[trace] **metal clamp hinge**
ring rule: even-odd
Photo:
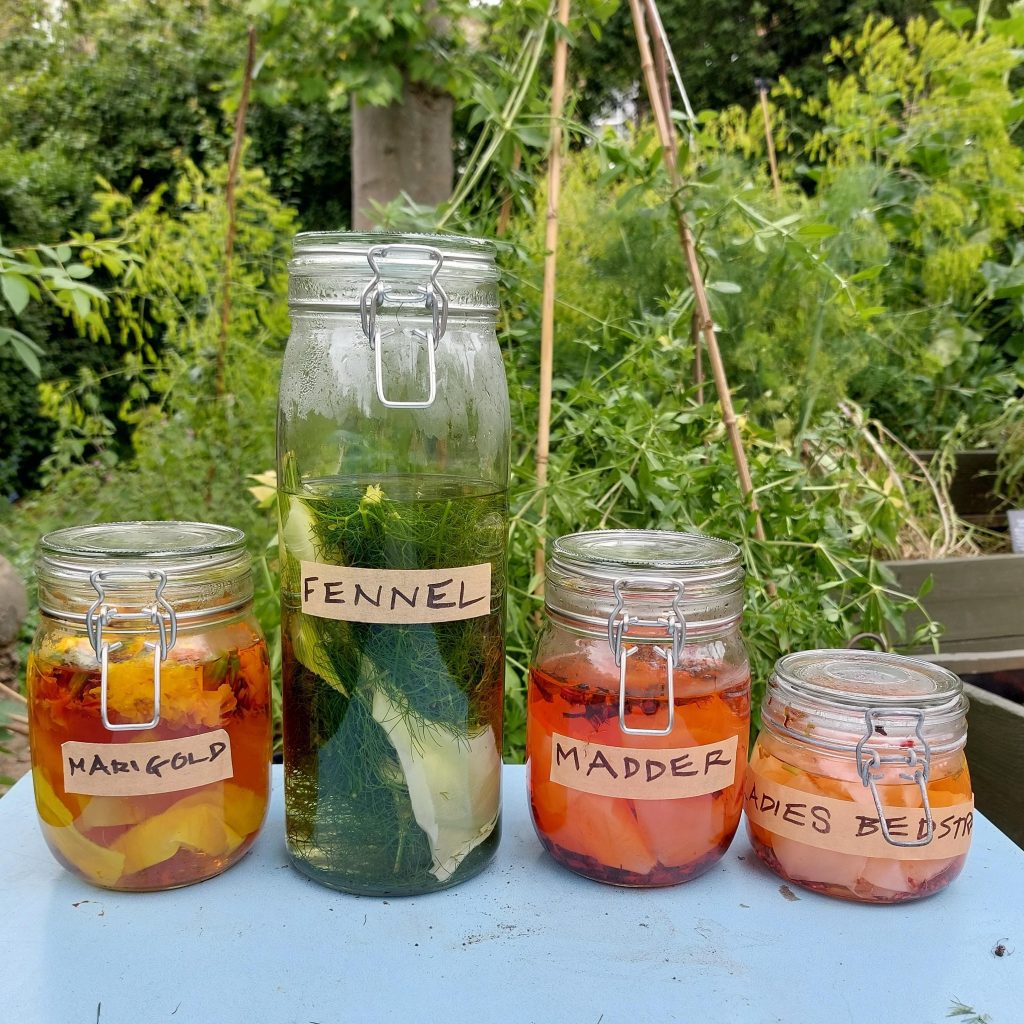
[[[686,624],[682,604],[684,589],[683,582],[656,577],[633,577],[616,580],[613,586],[616,603],[608,617],[608,642],[619,670],[619,723],[621,732],[631,735],[666,736],[673,731],[675,712],[674,687],[674,671],[678,666],[685,646]],[[633,727],[626,725],[626,680],[628,659],[638,651],[638,646],[624,647],[629,626],[653,628],[661,627],[667,630],[670,646],[654,645],[654,652],[666,661],[666,687],[668,718],[665,728],[650,729]],[[633,618],[626,612],[622,588],[625,584],[631,587],[638,584],[675,588],[671,613],[668,617],[649,620]]]
[[[366,255],[374,276],[361,294],[360,307],[362,329],[374,352],[376,393],[381,404],[390,408],[427,408],[433,404],[437,393],[436,349],[447,328],[449,299],[446,292],[437,279],[444,262],[443,254],[435,247],[410,244],[372,246]],[[383,336],[377,322],[377,314],[386,302],[401,304],[420,303],[431,313],[431,328],[425,331],[413,330],[411,335],[425,342],[428,362],[428,390],[424,400],[398,401],[389,399],[385,396],[383,377]],[[426,284],[413,286],[411,291],[402,292],[383,288],[380,260],[393,256],[397,253],[410,253],[428,258],[433,262]]]
[[[930,747],[923,734],[924,713],[921,709],[903,708],[875,708],[865,711],[866,730],[856,745],[857,766],[862,783],[870,790],[875,806],[882,835],[889,844],[899,847],[918,847],[928,845],[933,838],[935,827],[927,792],[930,767]],[[899,839],[891,833],[877,785],[884,775],[880,767],[884,764],[906,765],[912,771],[898,773],[899,778],[917,785],[920,793],[926,828],[925,834],[917,839]],[[865,749],[866,743],[876,735],[876,718],[884,718],[890,720],[895,717],[908,717],[914,722],[914,735],[923,755],[919,757],[916,745],[908,748],[905,754],[881,756],[877,749]]]
[[[159,570],[96,570],[89,577],[98,597],[86,613],[86,631],[101,669],[100,711],[103,724],[108,731],[146,730],[156,726],[160,719],[161,665],[177,641],[177,622],[174,610],[162,595],[167,582],[166,574]],[[109,654],[123,646],[121,641],[111,643],[103,639],[103,628],[118,621],[133,620],[145,617],[157,628],[158,638],[156,642],[146,641],[144,646],[153,651],[153,714],[149,721],[141,723],[111,723],[108,712],[109,672]],[[153,603],[136,611],[122,612],[106,602],[105,586],[115,581],[121,583],[148,581],[156,584]]]

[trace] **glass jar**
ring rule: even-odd
[[[214,876],[240,859],[253,843],[263,821],[268,800],[271,751],[270,676],[265,640],[253,615],[250,563],[241,531],[213,524],[182,522],[124,522],[65,528],[42,537],[37,568],[40,621],[28,661],[29,724],[35,798],[44,836],[56,859],[78,876],[105,888],[137,891],[173,888]]]
[[[278,430],[286,812],[288,852],[299,870],[330,887],[363,894],[411,894],[440,889],[477,874],[493,856],[499,839],[510,409],[503,364],[495,333],[497,273],[490,242],[450,237],[323,234],[297,235],[290,270],[291,333],[282,370]]]
[[[973,819],[972,789],[964,753],[967,703],[959,677],[928,662],[887,653],[845,650],[813,650],[786,655],[778,661],[768,683],[762,709],[762,730],[754,746],[745,789],[744,805],[750,841],[761,860],[784,879],[828,895],[869,903],[893,903],[916,899],[943,889],[961,872],[969,848]]]
[[[598,881],[629,886],[662,886],[689,880],[712,866],[730,845],[739,822],[750,719],[750,675],[748,658],[739,629],[744,575],[736,545],[699,534],[633,530],[607,530],[569,535],[556,540],[546,570],[546,615],[530,674],[527,719],[527,775],[533,823],[544,846],[559,863]]]

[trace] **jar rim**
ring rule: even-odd
[[[632,529],[585,531],[561,536],[553,542],[551,561],[599,577],[651,571],[664,571],[680,577],[706,578],[714,570],[733,570],[740,567],[741,555],[739,547],[731,542],[698,532]]]
[[[140,520],[97,523],[64,528],[46,533],[40,540],[40,550],[44,558],[52,556],[67,563],[76,558],[86,563],[111,559],[153,562],[200,556],[205,556],[205,564],[211,567],[230,561],[245,546],[245,534],[237,528],[198,521],[154,520]],[[216,560],[215,555],[225,556]]]
[[[357,232],[333,231],[307,231],[296,234],[293,239],[293,255],[297,257],[315,254],[348,255],[365,258],[369,249],[376,245],[403,246],[423,246],[438,249],[444,257],[456,257],[459,261],[489,263],[493,261],[498,250],[494,242],[483,238],[451,234],[406,232],[396,233],[381,231]],[[396,262],[403,262],[396,257]]]
[[[918,658],[886,652],[844,649],[816,649],[789,653],[779,658],[775,665],[772,678],[777,686],[795,694],[834,703],[857,710],[890,707],[909,707],[940,711],[962,692],[962,681],[950,670]]]

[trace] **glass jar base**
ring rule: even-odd
[[[861,880],[856,881],[853,886],[824,881],[798,878],[786,872],[771,847],[762,842],[753,835],[749,835],[751,844],[760,861],[776,875],[785,882],[822,895],[850,902],[885,905],[911,902],[927,898],[945,889],[960,873],[966,859],[966,855],[952,859],[948,865],[914,888],[909,888],[905,891],[886,889]]]
[[[601,883],[624,888],[666,888],[690,881],[705,873],[719,861],[731,844],[733,836],[707,852],[702,858],[683,866],[664,866],[659,863],[648,873],[642,874],[608,866],[594,858],[562,847],[538,831],[538,836],[546,850],[556,862],[574,873]]]
[[[188,873],[168,876],[157,870],[163,868],[163,864],[137,873],[135,882],[124,884],[107,884],[84,873],[48,841],[48,845],[56,861],[76,878],[96,888],[112,892],[139,893],[168,891],[185,888],[202,883],[223,874],[239,863],[249,852],[256,841],[254,835],[240,850],[236,851],[227,859],[218,859],[211,862],[209,858],[202,858],[206,863],[199,866],[198,857],[193,854],[194,874]],[[182,853],[175,855],[180,862]]]
[[[426,895],[456,886],[483,872],[493,861],[497,846],[497,834],[493,841],[481,844],[469,854],[454,873],[443,881],[431,878],[430,882],[420,877],[405,883],[397,881],[369,883],[338,870],[334,862],[325,857],[315,859],[307,854],[299,855],[288,845],[288,854],[291,864],[297,871],[310,880],[333,890],[351,895],[377,897],[397,897]]]

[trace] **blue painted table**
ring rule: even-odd
[[[419,1021],[536,1024],[846,1024],[946,1024],[955,999],[969,1004],[996,1024],[1024,1023],[1024,853],[979,816],[965,872],[947,891],[921,903],[889,908],[847,904],[796,889],[796,900],[780,892],[780,881],[758,863],[741,832],[720,864],[696,881],[671,889],[639,891],[607,887],[577,877],[555,865],[542,851],[530,825],[522,767],[505,767],[505,835],[494,865],[465,885],[427,897],[381,899],[345,896],[307,881],[288,865],[284,845],[280,768],[275,769],[273,802],[265,829],[249,857],[222,876],[180,891],[124,895],[92,888],[63,871],[48,853],[37,827],[29,778],[0,800],[0,1024],[329,1024]]]

